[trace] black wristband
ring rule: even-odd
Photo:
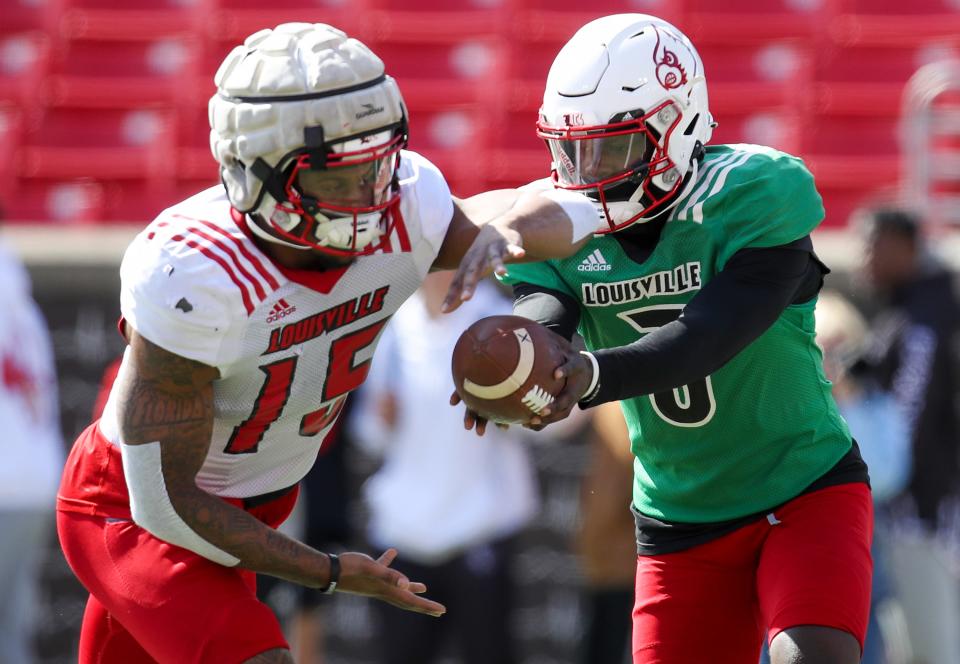
[[[329,561],[330,568],[329,575],[329,582],[326,588],[325,588],[320,591],[324,594],[332,594],[335,590],[339,581],[341,567],[338,556],[335,554],[329,553],[327,554]]]

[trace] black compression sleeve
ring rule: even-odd
[[[525,317],[540,323],[569,340],[573,337],[579,323],[580,313],[578,302],[571,296],[562,292],[544,288],[526,283],[520,283],[513,287],[514,300],[513,309],[513,314]]]
[[[653,393],[681,386],[713,373],[769,328],[789,304],[809,300],[819,289],[826,269],[804,244],[793,243],[781,247],[742,250],[733,256],[724,268],[686,305],[680,318],[628,345],[594,352],[600,368],[600,390],[587,406]]]

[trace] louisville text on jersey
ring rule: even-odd
[[[678,294],[701,288],[701,263],[698,261],[685,263],[670,270],[666,270],[635,279],[609,283],[582,283],[582,302],[587,306],[605,306],[632,302],[657,296]]]
[[[308,317],[282,326],[271,331],[268,347],[263,355],[285,350],[296,344],[303,343],[382,310],[389,286],[385,286],[346,301]]]

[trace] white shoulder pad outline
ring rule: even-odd
[[[143,336],[171,352],[212,366],[219,366],[229,362],[226,337],[247,325],[251,316],[286,280],[231,220],[218,223],[201,218],[187,217],[175,208],[167,211],[140,233],[128,249],[121,264],[121,310],[125,319]]]

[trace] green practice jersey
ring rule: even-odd
[[[728,520],[758,512],[791,499],[831,468],[851,448],[851,436],[835,405],[814,338],[814,300],[787,307],[770,328],[716,372],[684,387],[621,401],[635,457],[634,506],[643,514],[667,521],[698,523]],[[808,235],[820,222],[825,214],[811,175],[799,159],[772,149],[753,145],[708,146],[698,176],[689,193],[671,212],[654,251],[643,263],[632,262],[613,235],[594,236],[580,252],[566,259],[510,266],[504,281],[539,285],[571,295],[581,304],[579,331],[589,350],[626,345],[678,317],[683,309],[739,249],[781,246]]]

